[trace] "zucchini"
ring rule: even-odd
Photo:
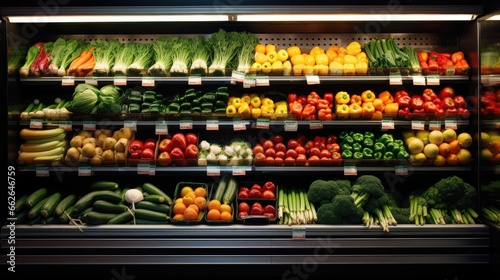
[[[51,216],[50,217],[44,218],[42,218],[41,223],[42,224],[59,224],[60,222],[58,218],[59,217]]]
[[[128,210],[127,206],[123,204],[118,204],[112,203],[108,201],[102,200],[96,200],[93,204],[93,209],[96,211],[103,213],[109,213],[118,214]]]
[[[108,181],[100,180],[92,183],[91,183],[89,187],[91,191],[100,190],[114,190],[118,189],[119,185],[118,183],[112,181]]]
[[[116,214],[112,213],[103,213],[92,210],[93,211],[89,211],[83,216],[83,220],[88,224],[94,225],[103,224],[107,224],[109,220],[110,220],[116,216]]]
[[[76,209],[74,209],[74,214],[75,212],[76,219],[82,220],[83,222],[83,219],[86,213],[91,212],[89,211],[93,211],[93,208],[91,207],[89,207],[79,212],[76,212]]]
[[[169,218],[168,214],[163,213],[146,209],[138,209],[136,208],[134,212],[135,213],[135,217],[141,219],[145,219],[155,221],[167,221],[170,219]]]
[[[75,206],[74,204],[66,208],[63,212],[59,217],[59,219],[60,223],[64,224],[68,224],[70,220],[70,217],[71,219],[74,212]]]
[[[169,213],[170,209],[170,207],[169,206],[165,204],[161,204],[143,200],[135,203],[135,208],[138,209],[145,209],[154,211],[162,213]]]
[[[42,208],[47,200],[50,198],[48,197],[46,197],[36,203],[33,207],[29,209],[28,214],[28,219],[32,219],[31,220],[36,218],[39,217],[41,218],[40,211],[41,213]]]
[[[96,200],[105,200],[110,202],[117,203],[121,201],[122,199],[121,195],[113,191],[109,190],[96,190],[98,191],[93,191],[88,193],[82,197],[78,199],[75,203],[75,210],[77,213],[80,212],[85,209],[91,207]]]
[[[235,199],[238,188],[238,186],[237,182],[235,178],[231,176],[231,177],[224,192],[223,198],[221,202],[221,203],[230,205],[234,200]]]
[[[28,195],[23,195],[18,199],[16,200],[15,205],[15,209],[16,213],[21,212],[25,208]]]
[[[128,223],[134,219],[133,215],[131,211],[125,211],[125,212],[118,214],[117,214],[106,223],[108,224],[124,224]]]
[[[230,175],[226,174],[228,173],[223,173],[223,175],[221,176],[215,192],[212,198],[212,199],[217,200],[220,202],[222,202],[223,196],[228,183],[229,183]]]
[[[23,210],[25,211],[16,212],[15,219],[15,220],[17,224],[21,224],[26,223],[27,219],[27,214],[28,210]]]
[[[144,191],[151,195],[158,195],[163,196],[167,205],[171,205],[172,204],[172,200],[170,196],[169,196],[157,187],[151,183],[145,182],[142,186],[143,191]]]
[[[149,194],[145,195],[145,193],[143,193],[144,197],[144,201],[145,201],[162,204],[165,203],[166,203],[165,197],[161,195],[155,194]]]
[[[39,215],[33,219],[28,219],[27,224],[31,225],[40,224],[42,220],[42,217]]]
[[[60,216],[67,208],[73,205],[74,205],[77,200],[77,199],[76,195],[72,194],[69,194],[60,201],[56,207],[53,214],[56,216]]]
[[[35,205],[41,200],[47,197],[48,196],[48,192],[47,188],[41,188],[31,193],[28,197],[26,201],[26,206],[27,204],[28,208],[31,208]]]
[[[45,203],[42,207],[40,213],[44,219],[45,218],[51,217],[54,212],[55,209],[62,198],[62,194],[60,192],[56,192],[51,195],[50,195]]]

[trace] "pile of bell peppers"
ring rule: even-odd
[[[434,51],[428,52],[418,52],[417,54],[422,70],[423,74],[437,74],[444,75],[448,73],[446,69],[453,69],[450,73],[461,75],[466,75],[470,72],[470,67],[462,51],[458,51],[453,53],[439,52]]]
[[[345,91],[340,91],[336,93],[335,98],[335,114],[336,118],[343,119],[381,119],[384,106],[384,101],[379,98],[375,93],[370,90],[366,90],[361,93],[357,94],[350,94]]]
[[[396,139],[391,133],[384,133],[378,136],[370,131],[363,132],[349,131],[342,131],[339,135],[339,140],[341,151],[342,159],[359,159],[357,160],[366,159],[386,160],[397,159],[408,159],[410,155],[406,149],[402,139]]]
[[[314,91],[312,91],[306,95],[299,95],[295,93],[288,93],[288,110],[290,115],[294,116],[298,120],[333,120],[335,117],[332,110],[334,102],[334,97],[333,93],[329,92],[324,93],[321,95]]]
[[[488,118],[492,117],[496,117],[500,116],[500,89],[493,90],[489,89],[481,92],[480,100],[481,110],[481,115]]]

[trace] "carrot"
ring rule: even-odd
[[[77,76],[86,76],[87,73],[93,70],[93,69],[95,65],[95,59],[93,55],[92,57],[83,64],[77,68],[76,73],[77,71]]]
[[[71,63],[68,70],[68,74],[74,73],[78,68],[78,67],[82,65],[92,57],[93,57],[93,53],[94,47],[91,47],[91,48],[82,52],[79,57],[78,57],[74,60]]]

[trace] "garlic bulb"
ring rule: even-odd
[[[135,209],[135,203],[143,200],[144,198],[143,194],[140,190],[136,189],[130,189],[126,191],[124,197],[126,202],[127,202],[132,204],[132,208]]]

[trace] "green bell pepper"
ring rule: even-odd
[[[372,148],[374,144],[373,140],[371,138],[367,138],[365,137],[363,141],[363,146],[365,147]]]
[[[395,142],[391,142],[386,144],[386,150],[393,153],[393,154],[397,154],[399,152],[400,148],[400,146]]]
[[[356,159],[363,159],[363,154],[360,150],[360,152],[354,152],[353,154],[353,158]]]
[[[344,137],[343,141],[340,143],[346,143],[351,145],[355,142],[354,141],[353,137],[352,137],[348,135],[349,136]]]
[[[383,153],[381,152],[376,152],[373,154],[373,158],[376,159],[382,159],[383,157]]]
[[[363,146],[359,143],[356,142],[352,144],[353,152],[361,152],[363,148]]]
[[[347,143],[343,143],[345,144],[341,144],[341,149],[342,151],[347,150],[351,151],[353,150],[353,146]]]
[[[342,153],[342,158],[345,159],[351,159],[353,156],[353,152],[350,150],[343,150]]]
[[[354,142],[358,143],[362,143],[364,138],[363,134],[361,133],[354,133],[352,136],[352,137],[354,141]]]
[[[383,158],[384,159],[395,159],[395,156],[393,152],[388,151],[384,153]]]
[[[345,131],[341,131],[339,134],[339,138],[341,141],[339,142],[342,142],[345,138],[345,137],[349,136],[349,132]]]
[[[375,144],[374,142],[374,147],[373,149],[375,153],[379,152],[383,154],[386,152],[386,148],[384,144],[380,142],[376,142]]]
[[[372,159],[374,157],[373,152],[373,150],[369,148],[366,147],[362,150],[363,154],[363,158],[366,159]]]
[[[392,134],[386,133],[385,133],[379,137],[376,141],[377,142],[383,143],[385,146],[388,142],[389,143],[394,141]]]
[[[365,139],[369,138],[370,139],[373,141],[375,140],[375,136],[373,132],[368,131],[363,134],[364,138]]]
[[[404,143],[402,139],[395,139],[394,142],[396,143],[401,147],[405,146],[404,145]]]
[[[410,155],[409,154],[406,150],[402,149],[399,149],[401,150],[397,153],[396,158],[399,159],[408,159]]]

